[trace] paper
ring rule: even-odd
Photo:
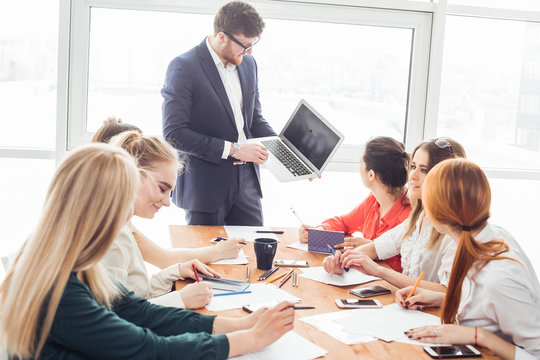
[[[266,238],[275,239],[279,241],[276,234],[270,233],[257,233],[256,230],[264,230],[271,231],[272,229],[268,227],[262,227],[240,226],[224,226],[225,232],[226,230],[228,238],[243,238],[247,241],[252,242],[257,238]]]
[[[355,332],[350,331],[344,326],[335,321],[348,316],[349,310],[344,310],[335,312],[327,313],[303,317],[300,320],[309,324],[321,331],[326,333],[330,336],[348,345],[363,343],[378,340],[372,336],[359,334]]]
[[[249,360],[266,360],[285,359],[310,360],[326,355],[327,351],[311,342],[293,331],[289,331],[272,344],[261,350],[256,352],[232,358],[232,359]]]
[[[283,290],[277,288],[275,285],[263,283],[261,284],[252,284],[245,290],[252,291],[248,294],[241,294],[225,296],[213,297],[210,302],[206,307],[207,310],[216,312],[240,308],[244,305],[248,304],[252,305],[273,300],[279,302],[283,301],[300,302],[301,299]]]
[[[232,259],[224,259],[213,262],[210,264],[234,265],[243,265],[248,264],[248,260],[247,257],[244,252],[242,248],[240,250],[237,257]]]
[[[327,273],[322,267],[312,267],[308,268],[302,269],[303,274],[299,275],[302,277],[321,282],[327,284],[339,286],[345,286],[356,285],[361,284],[380,279],[380,278],[364,274],[356,270],[352,269],[348,272],[346,272],[342,275],[332,274]]]
[[[295,242],[286,246],[288,247],[300,250],[307,251],[308,251],[308,244],[306,243]]]
[[[360,334],[373,336],[388,342],[406,338],[404,332],[412,328],[428,325],[437,325],[441,323],[439,317],[416,310],[407,310],[397,304],[391,304],[379,309],[357,309],[348,311],[348,316],[335,320],[335,322],[344,326],[347,330]]]

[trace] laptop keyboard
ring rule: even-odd
[[[294,176],[299,176],[311,174],[312,172],[297,159],[292,153],[280,140],[276,139],[272,139],[268,140],[260,141]]]

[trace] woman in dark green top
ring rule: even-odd
[[[261,349],[270,344],[293,327],[294,313],[290,303],[284,302],[269,310],[263,310],[238,319],[202,315],[191,311],[154,305],[128,291],[122,286],[113,282],[99,263],[114,240],[120,228],[131,217],[139,176],[134,160],[122,149],[100,144],[94,144],[80,149],[69,155],[58,168],[50,185],[41,219],[17,256],[0,288],[0,333],[2,341],[12,358],[73,359],[222,359]]]

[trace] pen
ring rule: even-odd
[[[234,292],[222,293],[214,294],[214,297],[221,296],[235,295],[242,294],[248,294],[252,292],[250,291],[240,291],[238,292]]]
[[[192,264],[192,268],[194,272],[196,281],[199,282],[200,282],[200,280],[198,275],[197,270],[194,264]]]
[[[266,233],[279,234],[283,234],[284,232],[285,231],[271,230],[257,230],[256,233]]]
[[[300,223],[302,226],[304,223],[301,218],[300,218],[298,214],[293,207],[290,207],[290,208],[292,212]]]
[[[311,306],[292,306],[288,308],[291,308],[295,310],[301,310],[310,309],[314,309],[317,307]]]
[[[279,289],[283,284],[284,286],[284,283],[288,281],[288,280],[291,276],[293,271],[295,270],[293,269],[291,269],[283,279],[280,283],[278,287]]]
[[[291,286],[296,287],[296,282],[297,276],[296,271],[293,271],[293,285]]]
[[[249,283],[250,279],[250,270],[248,265],[247,269],[246,279]]]
[[[327,246],[330,250],[332,255],[335,256],[335,252],[334,248],[332,248],[328,243]],[[344,269],[347,273],[349,270],[349,268],[345,267]],[[341,266],[341,262],[340,260],[340,264]]]
[[[266,283],[271,283],[287,275],[287,272],[283,273],[271,280],[266,281]]]
[[[218,236],[218,237],[215,238],[219,240],[220,241],[224,241],[229,239],[227,238],[226,238]],[[247,243],[245,242],[240,242],[241,245],[247,245]]]
[[[424,272],[422,272],[417,280],[415,284],[408,295],[404,302],[403,301],[402,305],[405,309],[406,305],[405,304],[408,300],[413,294],[415,290],[419,284],[424,275]]]
[[[261,275],[258,279],[259,281],[267,279],[269,277],[280,268],[278,267],[277,266],[270,269]]]

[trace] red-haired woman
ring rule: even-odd
[[[416,309],[431,306],[442,306],[441,325],[418,328],[406,333],[410,338],[428,342],[462,344],[476,344],[491,349],[504,359],[540,359],[540,286],[534,270],[527,256],[509,233],[502,228],[488,223],[491,198],[489,183],[484,173],[477,165],[462,159],[443,161],[429,173],[424,183],[422,196],[426,213],[433,226],[440,232],[449,235],[458,245],[446,294],[417,288],[414,295],[404,304],[409,308]],[[396,292],[396,301],[401,304],[410,291],[410,287]]]

